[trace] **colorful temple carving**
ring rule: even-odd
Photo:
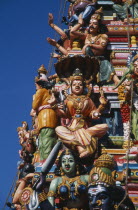
[[[54,74],[49,76],[45,66],[41,65],[35,78],[36,92],[33,96],[32,107],[30,114],[32,118],[32,128],[29,129],[27,122],[23,121],[22,126],[17,128],[19,142],[21,146],[20,155],[21,160],[18,169],[18,179],[12,195],[12,203],[6,203],[12,209],[28,209],[33,210],[38,209],[89,210],[97,209],[109,210],[138,209],[138,94],[138,41],[137,37],[138,31],[138,1],[122,0],[107,1],[79,0],[69,0],[66,2],[68,9],[68,14],[63,19],[66,25],[66,29],[62,29],[57,25],[54,24],[54,18],[51,12],[48,16],[48,24],[61,36],[58,41],[48,37],[47,41],[56,48],[56,52],[52,53],[52,57],[58,59],[54,65]]]

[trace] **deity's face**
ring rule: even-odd
[[[100,209],[104,210],[108,210],[112,209],[111,206],[111,200],[108,194],[106,187],[99,185],[95,186],[90,186],[88,190],[89,202],[89,204],[90,210],[96,209],[99,210],[97,209],[101,210]]]
[[[61,162],[62,168],[63,170],[66,175],[71,175],[69,174],[73,175],[75,172],[75,160],[73,156],[74,155],[68,154],[70,155],[64,155],[62,158]]]
[[[41,88],[41,86],[36,83],[35,82],[36,90],[37,90]]]
[[[134,63],[134,74],[138,76],[138,58]]]
[[[74,80],[72,83],[72,93],[76,95],[81,95],[83,92],[83,82],[80,80]]]
[[[93,34],[98,32],[99,27],[99,23],[97,19],[94,18],[96,17],[92,16],[91,20],[90,18],[89,27],[89,33]]]

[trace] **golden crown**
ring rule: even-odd
[[[115,162],[112,156],[108,154],[103,154],[95,161],[94,165],[97,167],[105,167],[111,169],[113,169],[115,165]]]
[[[40,73],[47,74],[48,72],[44,66],[43,63],[38,70],[37,69],[38,73]]]
[[[79,68],[75,69],[75,70],[72,76],[70,76],[70,80],[71,82],[75,80],[83,80],[81,81],[85,80],[83,78],[83,74],[81,73]]]

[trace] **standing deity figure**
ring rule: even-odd
[[[51,92],[50,87],[51,89],[50,83],[42,79],[42,77],[37,77],[35,82],[36,86],[36,91],[37,89],[32,105],[32,109],[36,112],[37,116],[37,124],[39,132],[39,144],[40,160],[43,160],[47,158],[52,149],[55,144],[57,139],[55,131],[55,127],[57,126],[57,115],[54,109],[55,108],[55,104],[56,102],[54,97]],[[41,66],[39,70],[40,71],[44,70],[44,66]]]
[[[138,22],[138,5],[137,1],[133,0],[123,0],[119,1],[119,4],[118,3],[118,1],[114,0],[115,3],[117,2],[117,4],[115,4],[113,6],[113,8],[116,12],[119,18],[119,19],[123,20],[127,22],[127,13],[129,17],[129,21],[131,22],[135,21],[133,22]]]
[[[60,156],[57,168],[58,175],[60,175],[60,176],[52,180],[49,190],[48,195],[48,199],[52,206],[57,208],[64,209],[77,209],[75,210],[84,209],[84,210],[88,209],[87,184],[88,186],[88,175],[83,175],[85,171],[79,159],[75,154],[75,153],[70,150],[66,149],[66,150],[62,152],[61,156]],[[55,199],[58,197],[59,201],[57,205]]]
[[[121,90],[122,88],[122,91],[119,91],[119,93],[123,91],[123,96],[124,94],[123,98],[119,98],[124,100],[125,108],[125,110],[126,108],[128,113],[124,113],[124,110],[122,110],[122,119],[125,123],[124,129],[124,135],[127,140],[130,138],[130,122],[132,123],[132,128],[131,132],[132,136],[131,137],[136,140],[138,140],[138,120],[137,122],[138,116],[138,55],[136,55],[132,57],[131,63],[129,69],[123,76],[116,87],[114,88],[115,90],[118,86],[119,87],[118,90]],[[130,121],[130,105],[129,100],[130,102],[130,95],[132,99],[132,114],[131,118],[132,120]],[[126,126],[128,127],[125,128],[125,125]]]
[[[85,82],[83,77],[79,69],[76,69],[74,73],[70,78],[71,86],[71,94],[69,94],[64,102],[65,108],[66,106],[66,111],[63,111],[62,116],[62,117],[70,119],[70,123],[66,126],[60,126],[56,127],[56,132],[58,136],[66,146],[72,149],[74,149],[78,151],[80,157],[85,157],[91,155],[96,151],[97,145],[97,139],[100,138],[107,132],[108,128],[107,124],[99,124],[91,127],[91,120],[94,119],[98,119],[101,113],[104,109],[106,105],[107,102],[104,97],[100,97],[100,101],[101,103],[97,109],[94,103],[90,98],[89,96],[90,92],[88,90],[88,94],[84,93],[85,89]]]

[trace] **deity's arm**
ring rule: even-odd
[[[50,185],[48,195],[48,200],[53,207],[54,207],[55,203],[55,200],[54,202],[57,190],[60,180],[60,178],[56,178],[54,179],[53,179]]]
[[[68,55],[68,51],[63,47],[56,42],[55,40],[48,37],[47,40],[49,43],[50,44],[53,46],[57,47],[62,54],[64,55]]]
[[[54,14],[49,13],[49,15],[48,22],[51,27],[52,28],[59,34],[63,37],[61,38],[65,38],[63,39],[67,38],[67,36],[65,32],[63,30],[53,23],[54,20],[53,15]]]
[[[81,27],[83,24],[83,22],[82,15],[79,15],[78,22],[79,23],[75,24],[76,25],[72,27],[70,31],[70,35],[73,35],[78,36],[82,39],[85,39],[86,38],[86,34],[78,31]]]
[[[54,106],[57,102],[56,98],[55,97],[54,93],[52,93],[50,99],[49,98],[48,103],[52,106]]]
[[[100,114],[101,113],[104,111],[108,101],[107,100],[104,96],[101,96],[99,100],[100,101],[100,105],[99,105],[97,110]]]
[[[17,189],[15,193],[13,198],[12,203],[17,203],[21,194],[23,189],[26,187],[27,183],[28,180],[32,178],[33,178],[34,174],[35,173],[29,173],[29,174],[25,176],[25,177],[21,179]]]
[[[32,104],[32,108],[37,111],[37,110],[41,104],[42,103],[43,95],[46,94],[47,91],[47,95],[48,99],[50,98],[49,91],[47,89],[43,88],[42,89],[38,89],[36,92],[35,97]]]
[[[66,104],[64,100],[64,104],[62,103],[58,105],[57,106],[56,111],[57,115],[61,117],[62,118],[67,118],[68,114],[67,113],[67,107],[66,109],[64,108]]]
[[[107,101],[102,95],[99,100],[100,102],[100,104],[97,109],[95,105],[91,100],[91,109],[92,111],[90,113],[90,117],[92,117],[92,119],[98,119],[102,112],[105,108],[107,103]]]

